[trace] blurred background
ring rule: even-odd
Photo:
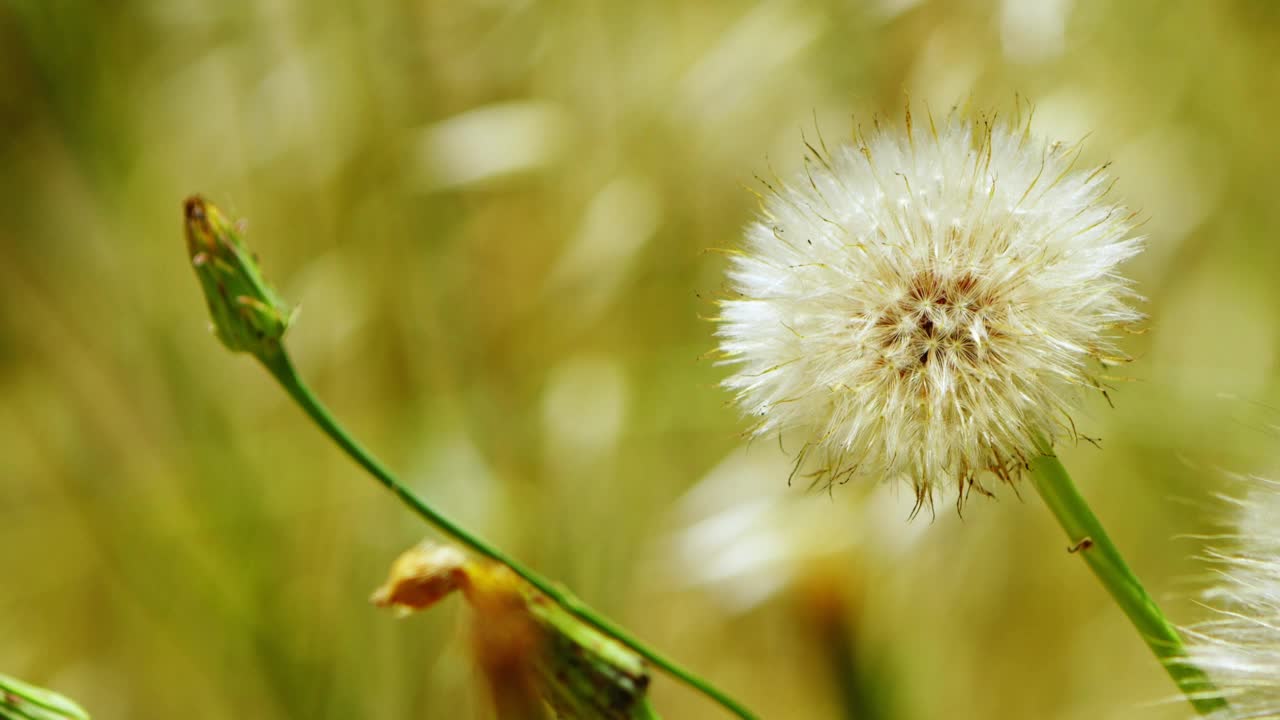
[[[852,115],[898,117],[907,99],[942,110],[959,101],[1011,111],[1016,93],[1034,101],[1039,132],[1069,141],[1087,135],[1086,160],[1114,162],[1118,196],[1146,215],[1150,249],[1127,268],[1149,301],[1150,332],[1127,342],[1134,381],[1083,406],[1075,423],[1103,446],[1064,449],[1067,464],[1139,574],[1180,624],[1204,617],[1194,598],[1205,569],[1195,558],[1219,516],[1220,469],[1280,472],[1280,442],[1262,430],[1277,399],[1280,133],[1280,7],[1268,2],[821,0],[626,3],[446,0],[371,3],[217,0],[3,0],[0,4],[0,670],[71,694],[99,718],[492,718],[469,650],[465,607],[458,599],[404,621],[367,604],[392,559],[427,530],[326,441],[250,359],[228,355],[215,340],[182,244],[181,200],[198,191],[247,223],[250,242],[283,295],[302,307],[289,341],[298,366],[343,421],[421,493],[769,717],[887,720],[1185,718],[1189,711],[1033,494],[1010,491],[907,521],[912,495],[889,487],[843,487],[828,495],[786,485],[788,461],[772,442],[743,443],[742,423],[717,384],[727,371],[704,359],[725,261],[706,249],[731,246],[753,213],[752,175],[799,168],[802,130],[819,124],[829,144],[847,136]],[[662,676],[652,693],[665,718],[721,718],[720,710]]]

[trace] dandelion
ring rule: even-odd
[[[757,418],[752,435],[803,436],[792,473],[807,467],[817,483],[869,478],[904,481],[915,490],[917,513],[941,488],[954,487],[958,508],[986,474],[1011,483],[1026,473],[1082,558],[1198,713],[1219,713],[1226,704],[1202,670],[1188,659],[1182,639],[1133,573],[1053,451],[1056,440],[1077,435],[1070,411],[1080,388],[1105,389],[1096,369],[1125,360],[1114,345],[1114,334],[1142,317],[1131,305],[1138,298],[1117,267],[1142,249],[1133,214],[1111,199],[1106,167],[1078,168],[1079,148],[1034,138],[1027,120],[969,119],[954,111],[942,121],[915,127],[908,109],[904,131],[855,132],[852,144],[829,151],[820,136],[817,147],[806,141],[805,171],[790,182],[765,183],[759,220],[751,225],[728,273],[732,297],[722,302],[718,330],[721,356],[737,370],[725,383],[746,413]]]
[[[1117,266],[1140,251],[1133,214],[1110,200],[1106,167],[1077,169],[1079,150],[1035,138],[1027,121],[967,120],[955,112],[943,121],[914,126],[909,110],[904,133],[876,129],[833,151],[806,142],[805,171],[790,182],[765,183],[768,191],[729,272],[732,297],[722,303],[718,332],[721,354],[737,370],[725,383],[746,413],[757,418],[754,435],[799,433],[804,439],[796,462],[827,483],[859,477],[906,480],[923,504],[942,486],[956,487],[961,502],[985,472],[1012,482],[1037,452],[1039,440],[1075,434],[1068,412],[1080,387],[1102,388],[1090,361],[1108,364],[1122,359],[1112,342],[1114,331],[1141,319],[1130,303],[1136,298]]]
[[[1255,476],[1240,479],[1249,489],[1240,497],[1225,497],[1232,507],[1231,530],[1220,538],[1223,546],[1210,551],[1207,556],[1220,578],[1206,593],[1205,602],[1215,613],[1215,617],[1188,630],[1188,652],[1191,659],[1218,681],[1239,717],[1280,719],[1280,483]]]

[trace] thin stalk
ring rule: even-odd
[[[1144,641],[1197,712],[1203,716],[1220,713],[1229,707],[1220,692],[1204,672],[1189,661],[1181,638],[1124,560],[1048,443],[1041,439],[1040,449],[1043,454],[1031,462],[1031,474],[1037,491],[1070,538],[1071,551],[1082,558],[1137,630]]]
[[[647,698],[642,701],[641,707],[637,710],[637,715],[636,720],[663,720],[652,706]]]
[[[629,648],[663,671],[709,698],[743,720],[756,720],[755,716],[742,705],[708,682],[650,647],[588,606],[567,590],[529,569],[491,544],[467,530],[433,508],[404,485],[368,451],[350,436],[300,378],[284,349],[258,358],[292,398],[321,429],[359,465],[372,475],[414,512],[442,533],[478,554],[507,567],[572,615]]]

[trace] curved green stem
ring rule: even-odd
[[[1031,462],[1031,474],[1037,491],[1067,534],[1072,544],[1071,551],[1082,558],[1132,623],[1148,646],[1195,709],[1201,715],[1220,713],[1229,707],[1219,691],[1203,671],[1188,660],[1182,639],[1128,566],[1047,442],[1040,440],[1041,456]]]
[[[312,420],[358,464],[372,475],[414,512],[444,534],[478,554],[507,567],[578,619],[618,641],[646,659],[656,667],[703,694],[743,720],[755,720],[755,716],[742,705],[711,684],[645,644],[618,625],[596,612],[565,589],[529,569],[494,546],[454,522],[430,506],[404,485],[368,451],[352,438],[333,417],[299,377],[282,346],[276,353],[255,355]]]

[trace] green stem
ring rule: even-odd
[[[742,705],[703,679],[648,646],[625,630],[592,609],[567,590],[529,569],[494,546],[454,522],[430,506],[405,486],[369,452],[349,435],[299,377],[286,352],[281,348],[277,353],[257,356],[267,369],[314,422],[358,464],[372,475],[414,512],[444,534],[478,554],[507,567],[578,619],[616,640],[646,659],[656,667],[703,694],[743,720],[755,720],[755,716]]]
[[[663,720],[646,698],[642,702],[640,707],[637,711],[636,720]]]
[[[1066,532],[1072,544],[1071,550],[1082,558],[1132,623],[1148,646],[1195,709],[1201,715],[1209,715],[1225,710],[1229,707],[1214,684],[1201,669],[1190,663],[1180,636],[1128,566],[1047,442],[1040,440],[1040,449],[1043,454],[1031,462],[1031,474],[1037,491]]]

